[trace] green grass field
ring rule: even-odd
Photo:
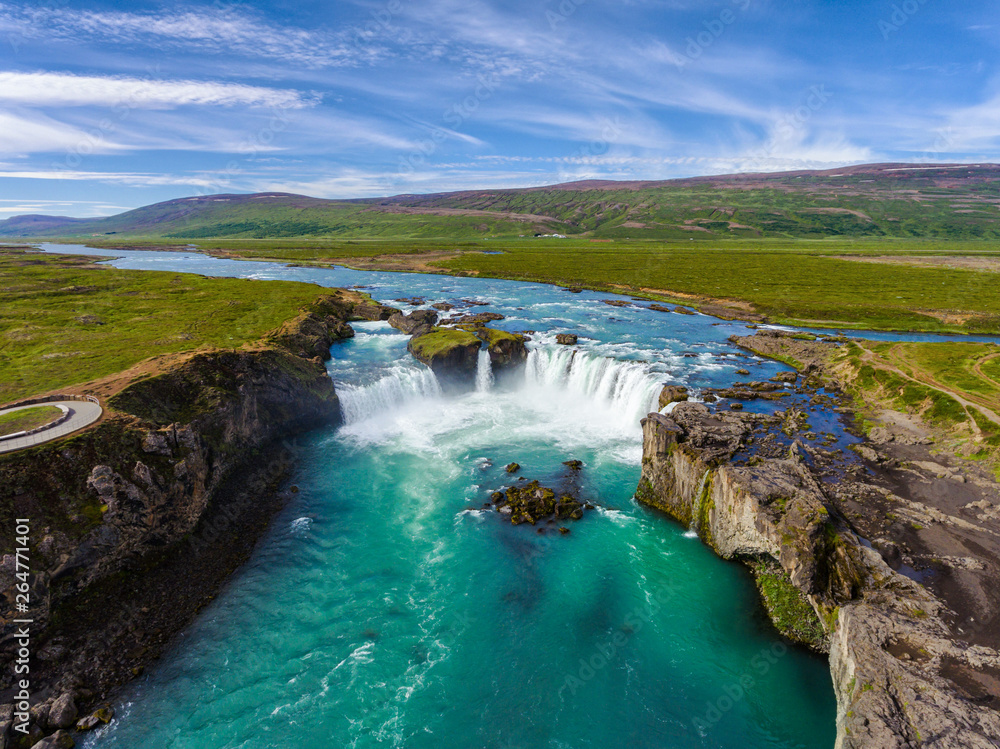
[[[0,249],[0,403],[122,372],[147,357],[211,347],[236,348],[274,329],[320,296],[320,288],[302,283],[232,279],[211,279],[189,274],[143,271],[125,271],[89,265],[89,259]]]
[[[1000,269],[1000,250],[994,242],[927,239],[756,239],[673,242],[539,238],[532,237],[483,241],[287,239],[214,239],[197,241],[198,249],[246,259],[322,265],[335,261],[377,269],[379,261],[416,262],[428,255],[430,265],[445,272],[551,283],[638,294],[687,302],[683,294],[747,303],[776,322],[816,327],[1000,334],[1000,273],[958,268],[856,262],[843,257],[953,257],[995,259]],[[161,245],[163,240],[103,239],[95,241],[98,247]]]
[[[618,246],[603,243],[582,247],[551,240],[549,245],[504,243],[504,255],[466,254],[439,264],[450,271],[474,271],[481,275],[611,289],[617,284],[633,291],[648,289],[749,302],[755,309],[777,321],[823,326],[925,331],[1000,332],[1000,274],[980,271],[854,262],[828,256],[843,250],[823,247],[778,250],[692,247],[666,247],[656,244]],[[896,245],[896,253],[936,251],[916,245]],[[954,254],[968,253],[967,245],[953,248]],[[950,315],[968,316],[961,322],[947,320]]]
[[[60,409],[53,406],[39,406],[28,408],[0,415],[0,436],[34,429],[57,419],[63,413]]]

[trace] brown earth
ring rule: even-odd
[[[833,484],[838,507],[860,536],[870,541],[892,568],[916,580],[947,606],[945,618],[955,642],[1000,649],[1000,550],[1000,485],[985,464],[963,458],[954,451],[954,436],[921,420],[917,415],[864,407],[865,419],[874,425],[858,451],[862,466],[847,470],[862,471],[867,489],[840,490]],[[791,357],[801,363],[803,371],[812,373],[839,390],[846,385],[844,369],[828,366],[836,343],[798,340],[771,333],[734,339],[737,344],[763,356]],[[1000,675],[956,662],[948,665],[947,674],[969,698],[1000,709]],[[842,395],[840,410],[852,413],[861,406]],[[955,398],[957,394],[928,378],[919,378],[920,383],[943,389]],[[899,368],[891,368],[894,373],[913,380]]]
[[[938,267],[993,272],[1000,272],[1000,256],[873,256],[839,255],[835,258],[849,261],[879,264],[900,265],[919,267]]]

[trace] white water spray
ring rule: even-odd
[[[494,381],[491,358],[487,349],[484,348],[479,351],[477,363],[476,378],[476,392],[486,392],[492,389]]]
[[[345,424],[352,424],[363,421],[376,415],[413,402],[437,397],[441,395],[441,388],[433,372],[425,367],[398,366],[394,368],[384,377],[372,383],[359,386],[344,385],[337,388]]]
[[[597,402],[622,416],[623,420],[636,424],[655,408],[662,383],[645,362],[620,361],[564,347],[542,347],[530,351],[526,365],[526,385],[567,391]]]

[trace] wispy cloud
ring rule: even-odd
[[[52,72],[0,72],[0,102],[33,106],[125,106],[139,108],[170,108],[184,106],[229,106],[240,105],[285,109],[311,106],[317,103],[317,97],[292,90],[213,81],[173,80],[128,77],[86,76]]]
[[[355,65],[377,59],[382,53],[375,30],[364,25],[340,31],[304,29],[265,20],[245,6],[223,6],[214,8],[166,12],[111,12],[48,7],[28,8],[0,3],[0,27],[25,39],[88,41],[167,49],[183,48],[213,54],[234,54],[249,58],[262,58],[311,67]]]
[[[213,187],[216,183],[210,179],[202,176],[178,176],[162,174],[124,173],[99,172],[91,171],[56,170],[0,170],[0,179],[27,179],[50,180],[86,181],[144,187],[153,186],[173,185],[195,187]]]

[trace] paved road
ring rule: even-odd
[[[32,435],[0,441],[0,454],[44,443],[66,435],[78,430],[98,420],[102,413],[102,408],[97,404],[87,401],[54,401],[48,403],[25,406],[3,410],[0,414],[4,414],[35,407],[39,405],[60,406],[68,408],[71,414],[70,418],[65,422],[51,429],[47,429]]]

